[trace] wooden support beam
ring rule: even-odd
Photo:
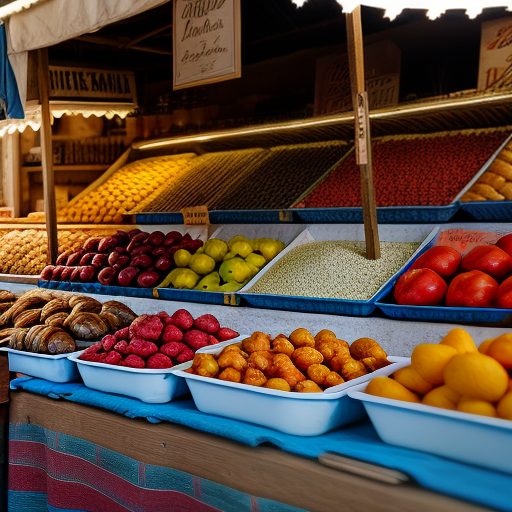
[[[368,98],[365,86],[364,67],[364,55],[361,16],[361,7],[357,6],[352,13],[346,14],[347,42],[355,124],[355,139],[356,161],[359,166],[361,175],[361,191],[366,243],[366,253],[368,259],[379,259],[381,254],[379,237],[375,195],[373,180],[372,158],[369,115],[368,110]]]
[[[47,235],[48,239],[48,253],[47,260],[49,264],[55,264],[58,254],[57,216],[55,194],[55,187],[53,165],[51,116],[49,102],[49,84],[48,57],[47,48],[38,49],[38,74],[39,96],[41,107],[41,129],[40,127],[44,199]]]

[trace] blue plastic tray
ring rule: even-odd
[[[461,202],[461,210],[466,213],[476,220],[483,221],[501,221],[508,222],[512,221],[512,201],[484,201],[480,202]]]
[[[39,280],[37,285],[42,288],[85,293],[118,296],[126,296],[144,298],[154,298],[152,288],[125,287],[117,286],[107,286],[96,283],[63,282],[59,281],[53,281]]]
[[[265,210],[216,210],[209,211],[209,219],[211,224],[244,224],[267,223],[291,222],[294,220],[291,214],[287,214],[283,215],[283,210]],[[170,212],[168,213],[144,213],[135,215],[135,222],[138,224],[183,224],[183,217],[181,213],[177,212]]]
[[[232,305],[238,305],[239,300],[236,292],[225,293],[221,292],[214,292],[195,290],[188,290],[169,288],[156,288],[154,297],[165,300],[190,302],[221,305],[225,304]]]

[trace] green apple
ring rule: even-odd
[[[192,270],[187,268],[179,268],[177,273],[173,276],[172,283],[173,287],[179,289],[193,289],[199,281],[199,275]]]
[[[238,257],[235,257],[222,263],[219,269],[219,273],[224,282],[230,282],[235,281],[239,283],[242,283],[248,279],[251,275],[251,269],[247,263],[243,259]]]
[[[221,262],[225,256],[228,252],[228,244],[224,240],[212,238],[213,239],[208,240],[204,246],[203,245],[204,253],[213,258],[217,262]]]
[[[244,258],[254,251],[251,245],[248,241],[244,240],[240,240],[233,243],[230,248],[230,252],[232,252]]]
[[[179,249],[174,255],[174,261],[177,267],[187,267],[189,264],[192,257],[192,254],[187,250],[183,249]]]
[[[244,259],[247,263],[260,269],[266,264],[266,260],[261,254],[251,253]]]

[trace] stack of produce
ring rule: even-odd
[[[179,182],[189,169],[190,163],[193,159],[194,154],[180,154],[139,160],[124,166],[105,179],[100,178],[98,183],[83,193],[58,212],[58,218],[59,222],[121,223],[125,213],[133,209],[159,192],[160,187]]]
[[[454,199],[498,148],[508,134],[500,130],[484,131],[480,130],[457,133],[444,133],[428,135],[404,136],[374,140],[372,144],[374,181],[377,206],[434,205],[447,205]],[[297,207],[319,208],[330,207],[361,207],[361,196],[360,173],[353,154],[348,157],[311,192],[296,202]]]
[[[448,333],[439,344],[425,343],[416,346],[412,352],[411,365],[397,371],[390,377],[376,376],[367,387],[366,392],[376,396],[412,402],[469,413],[512,420],[512,391],[510,387],[512,364],[512,334],[504,334],[481,343],[478,350],[470,334],[462,328],[455,328]]]
[[[463,201],[495,201],[512,200],[512,142],[510,142],[499,154],[487,170],[461,199]]]
[[[297,246],[284,256],[257,281],[249,291],[255,293],[355,300],[369,300],[387,280],[401,268],[418,247],[419,243],[381,242],[381,258],[377,260],[366,259],[365,242],[341,241],[318,241]]]
[[[191,367],[188,372],[202,376],[284,391],[307,392],[321,392],[326,389],[365,375],[390,364],[386,353],[375,340],[368,338],[361,338],[349,345],[346,341],[338,339],[334,331],[322,330],[315,337],[305,328],[298,328],[287,337],[281,334],[273,339],[267,334],[257,331],[240,343],[227,346],[217,355],[202,353],[195,356]]]
[[[290,207],[305,191],[309,189],[320,179],[340,160],[351,146],[341,141],[324,142],[271,147],[269,156],[264,160],[252,174],[246,176],[238,187],[228,187],[228,192],[221,200],[214,204],[214,209],[285,209]]]
[[[177,268],[171,271],[159,286],[160,288],[171,287],[181,289],[193,289],[204,291],[234,292],[241,288],[284,248],[284,243],[278,240],[265,238],[257,239],[248,239],[241,235],[237,235],[227,242],[217,238],[211,238],[194,254],[184,248],[174,252],[174,262]]]
[[[135,313],[121,302],[109,301],[102,304],[93,298],[79,295],[71,295],[36,289],[26,293],[13,302],[15,297],[4,291],[0,293],[2,305],[12,303],[0,316],[0,338],[13,349],[39,353],[54,354],[71,352],[76,350],[75,340],[96,340],[110,333],[129,325],[136,317]]]
[[[211,209],[215,208],[218,202],[229,192],[237,189],[239,182],[244,178],[251,175],[256,168],[268,158],[268,150],[252,149],[207,153],[197,157],[193,160],[185,177],[177,183],[171,182],[167,183],[165,188],[149,202],[134,210],[134,212],[166,212],[179,211],[183,208],[192,206],[205,205]]]
[[[23,275],[39,275],[44,268],[47,262],[47,248],[48,244],[46,231],[41,230],[27,229],[25,230],[15,230],[9,232],[0,238],[0,273]],[[96,229],[94,230],[59,230],[58,235],[59,251],[66,251],[81,244],[92,235],[109,233],[109,229]]]
[[[80,356],[82,360],[135,368],[160,369],[170,368],[176,364],[183,363],[192,359],[196,350],[200,348],[234,338],[240,335],[235,331],[225,327],[221,327],[217,318],[210,314],[206,314],[194,319],[186,309],[179,309],[170,317],[166,312],[162,312],[157,315],[143,315],[134,320],[128,327],[119,330],[113,334],[105,336],[102,340],[85,350]]]
[[[55,266],[51,265],[46,266],[41,274],[41,279],[46,280],[81,282],[98,282],[105,285],[136,286],[150,288],[158,284],[174,265],[173,255],[180,250],[185,250],[192,255],[204,244],[200,239],[194,239],[187,233],[183,235],[175,230],[165,234],[159,231],[150,233],[135,229],[128,232],[119,229],[116,234],[105,237],[92,237],[86,240],[81,248],[67,251],[60,255]]]
[[[415,260],[409,270],[401,275],[394,286],[394,297],[397,303],[403,305],[432,306],[443,305],[457,307],[483,307],[512,308],[512,233],[500,238],[496,243],[476,246],[463,256],[455,248],[440,245],[432,247]]]

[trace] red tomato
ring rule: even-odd
[[[398,304],[417,305],[436,305],[441,303],[445,295],[447,288],[446,282],[433,270],[425,268],[419,269],[410,269],[400,276],[395,285],[394,292],[394,298]]]
[[[446,295],[446,306],[479,307],[490,307],[498,289],[499,285],[491,276],[479,270],[474,270],[457,275],[451,282]]]
[[[452,276],[458,269],[462,258],[459,252],[454,248],[447,246],[434,246],[426,251],[416,259],[411,267],[412,269],[423,268],[428,268],[434,271],[444,278]]]
[[[512,270],[512,257],[508,255],[505,251],[494,245],[482,245],[474,248],[463,257],[461,266],[463,270],[469,271],[472,270],[479,270],[499,279],[509,274]]]
[[[499,239],[496,243],[496,246],[503,250],[504,251],[510,256],[512,256],[512,233],[508,233],[510,234],[505,235]]]
[[[502,282],[497,291],[494,300],[496,307],[503,308],[512,308],[512,275]]]

